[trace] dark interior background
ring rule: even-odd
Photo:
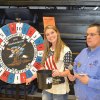
[[[36,28],[40,33],[43,37],[43,16],[51,16],[55,17],[56,25],[60,31],[62,40],[70,47],[73,53],[73,61],[77,55],[82,49],[86,47],[85,39],[84,35],[85,37],[86,30],[88,25],[94,23],[100,23],[100,1],[98,0],[15,0],[0,0],[0,25],[1,27],[6,24],[16,21],[17,16],[18,17],[22,19],[20,20],[29,24]],[[73,89],[72,89],[70,93],[70,94],[74,94]],[[73,85],[71,85],[71,88],[73,88]],[[19,14],[21,13],[21,15]],[[19,12],[20,10],[20,13]]]

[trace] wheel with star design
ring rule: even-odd
[[[41,61],[43,54],[44,47],[43,43],[43,39],[40,33],[33,27],[28,24],[24,23],[14,22],[3,26],[3,27],[0,28],[0,79],[5,82],[7,83],[14,84],[20,84],[25,83],[26,78],[28,78],[34,75],[35,72],[41,68]]]

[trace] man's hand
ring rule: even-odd
[[[80,82],[84,84],[88,84],[89,80],[89,79],[88,75],[84,74],[85,75],[75,74],[75,76],[78,80],[79,79]]]

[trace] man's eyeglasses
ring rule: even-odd
[[[89,36],[94,37],[96,35],[100,35],[100,34],[90,33],[91,34],[86,34],[85,37]]]

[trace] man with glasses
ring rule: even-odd
[[[87,29],[86,38],[86,42],[88,47],[82,50],[79,55],[75,58],[74,65],[74,77],[76,78],[75,83],[75,94],[78,99],[79,100],[100,100],[100,24],[94,23],[96,24],[91,24]]]

